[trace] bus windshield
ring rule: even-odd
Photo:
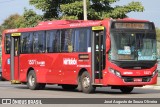
[[[156,60],[156,37],[155,33],[151,33],[137,32],[139,33],[131,32],[113,32],[115,31],[111,32],[111,44],[110,59],[116,61],[116,60],[120,61],[124,60],[129,61],[144,61],[142,60],[152,61]]]

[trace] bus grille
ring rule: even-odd
[[[150,76],[146,77],[122,77],[125,82],[136,82],[133,80],[138,78],[142,80],[141,82],[150,82],[151,78]]]

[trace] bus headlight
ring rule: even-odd
[[[109,68],[109,72],[121,78],[121,76],[120,72],[117,71],[111,68]]]
[[[156,70],[152,73],[152,77],[154,77],[158,72],[158,70]]]

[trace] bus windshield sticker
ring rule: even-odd
[[[91,52],[91,47],[88,47],[88,52]]]
[[[149,53],[147,56],[146,52],[144,52],[138,51],[138,60],[156,60],[157,59],[156,54],[157,53]]]
[[[131,50],[118,50],[118,54],[129,55],[131,54]]]
[[[138,60],[155,60],[157,58],[153,56],[153,55],[151,56],[138,56]]]
[[[10,65],[10,58],[7,59],[7,64]]]

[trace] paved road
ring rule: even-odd
[[[96,92],[93,94],[85,94],[81,92],[76,91],[64,91],[60,86],[52,85],[47,85],[45,89],[46,90],[39,90],[33,91],[35,90],[29,90],[26,85],[11,85],[10,82],[6,81],[1,81],[0,84],[0,98],[160,98],[160,90],[144,88],[135,88],[133,92],[130,94],[123,94],[118,90],[112,90],[108,87],[109,88],[97,88]],[[96,107],[96,105],[88,105],[89,106]],[[65,105],[65,106],[66,107],[72,107],[69,105]],[[35,107],[40,107],[39,105],[35,105]],[[84,105],[83,106],[83,107],[87,107],[87,105]],[[22,105],[25,107],[27,107],[27,105]],[[75,107],[75,105],[71,105],[74,107]],[[83,105],[77,105],[79,106],[77,107],[81,106]],[[105,107],[104,105],[101,106]],[[46,105],[49,106],[51,105]],[[63,106],[64,106],[64,105],[60,105]],[[59,104],[58,106],[60,106]],[[1,107],[1,104],[0,106]]]
[[[32,90],[28,89],[26,85],[11,85],[10,82],[4,81],[6,82],[0,82],[0,98],[35,98],[160,98],[160,90],[158,89],[139,88],[135,88],[131,94],[123,94],[118,90],[111,90],[109,87],[97,88],[96,92],[93,94],[85,94],[81,92],[76,91],[78,90],[72,91],[64,91],[60,86],[52,85],[47,85],[45,89],[46,90]]]

